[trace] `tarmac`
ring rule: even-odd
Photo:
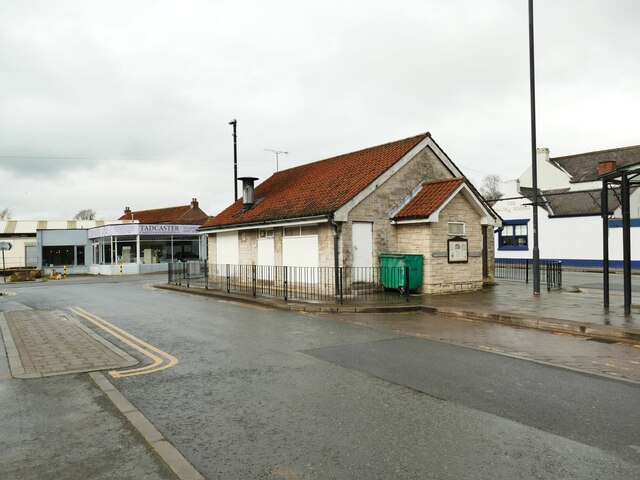
[[[275,308],[309,312],[356,313],[384,313],[417,311],[553,332],[574,335],[604,341],[640,344],[640,306],[633,304],[631,315],[624,316],[623,297],[620,292],[611,292],[609,309],[603,306],[602,290],[571,287],[547,291],[544,287],[539,295],[533,295],[532,285],[521,282],[501,281],[478,291],[443,295],[411,295],[406,301],[346,303],[288,302],[278,298],[229,293],[197,287],[187,287],[164,283],[153,285],[158,288],[268,306]]]

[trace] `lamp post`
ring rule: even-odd
[[[536,121],[535,100],[535,79],[534,56],[534,37],[533,14],[533,0],[528,0],[529,24],[529,52],[530,74],[531,123],[531,141],[532,163],[533,213],[533,260],[532,264],[533,282],[533,295],[536,296],[540,294],[540,264],[538,240],[538,196],[537,173]]]
[[[237,132],[236,134],[237,126],[237,121],[238,120],[234,119],[227,123],[233,127],[233,137],[234,159],[234,202],[238,199],[237,169]]]

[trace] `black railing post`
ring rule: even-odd
[[[561,261],[559,261],[558,268],[558,284],[559,288],[562,288],[562,265]]]
[[[339,267],[339,292],[340,304],[344,304],[343,289],[343,267]]]
[[[256,296],[257,276],[257,274],[256,269],[257,269],[256,265],[252,265],[252,292],[254,297]]]
[[[284,296],[284,300],[287,301],[288,299],[288,267],[284,265],[283,270],[283,276]]]
[[[226,288],[228,294],[230,291],[230,264],[227,264],[226,267]]]
[[[546,277],[547,289],[549,292],[551,289],[551,278],[553,274],[553,267],[554,267],[553,263],[551,263],[547,262],[545,266],[546,273]]]
[[[529,280],[529,259],[525,259],[525,278],[527,284]]]
[[[190,271],[189,273],[188,263],[185,262],[183,265],[184,265],[185,276],[186,280],[186,285],[188,289],[190,287],[189,283],[190,277],[189,279]]]
[[[207,261],[205,261],[204,264],[205,283],[205,289],[207,290],[208,288],[209,276],[208,274],[209,270]]]

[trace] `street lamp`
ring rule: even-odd
[[[237,121],[238,120],[234,119],[230,121],[227,124],[232,125],[233,129],[233,137],[234,159],[234,202],[238,199],[237,166],[237,135],[236,131],[237,127]]]
[[[530,80],[531,120],[531,140],[532,162],[532,178],[533,200],[532,206],[533,210],[533,260],[532,264],[533,276],[533,293],[535,297],[540,294],[540,262],[538,240],[538,196],[537,173],[536,119],[535,104],[535,79],[534,56],[534,37],[533,14],[533,0],[528,0],[529,22],[529,46]]]

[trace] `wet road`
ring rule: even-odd
[[[288,479],[363,478],[514,479],[602,478],[637,479],[640,473],[640,432],[637,412],[640,405],[640,386],[629,384],[363,326],[344,323],[336,319],[254,308],[142,287],[150,279],[140,278],[113,283],[105,281],[34,285],[13,289],[18,295],[0,299],[0,310],[10,302],[45,309],[80,306],[179,358],[178,365],[158,373],[111,380],[207,478],[277,478]]]

